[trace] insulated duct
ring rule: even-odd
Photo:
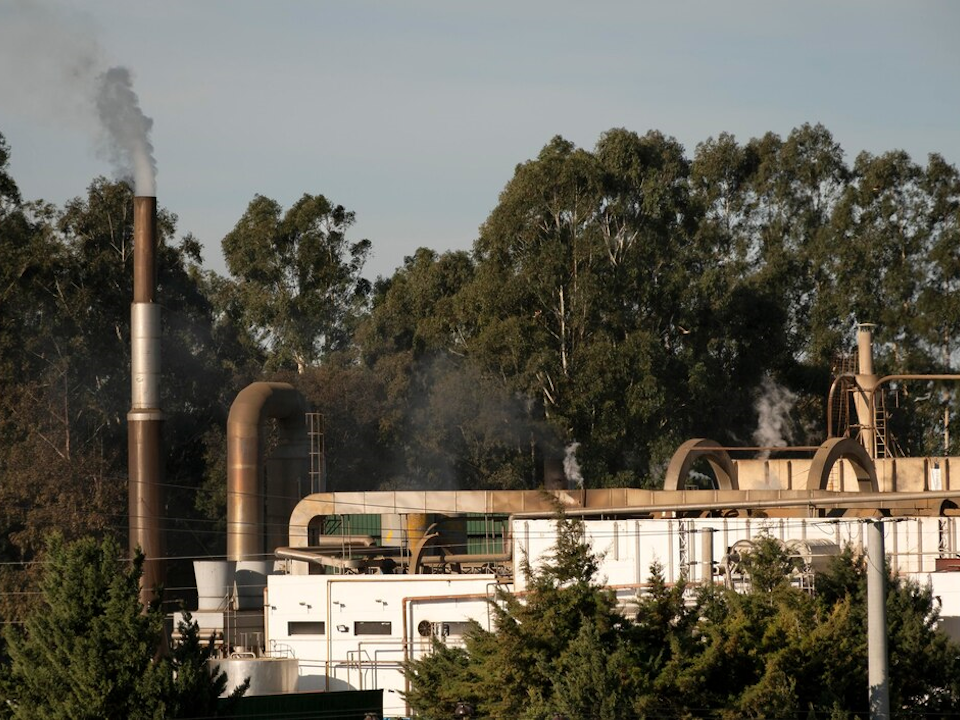
[[[861,323],[858,327],[858,371],[856,377],[856,381],[860,391],[855,393],[854,401],[860,427],[859,440],[866,450],[870,458],[878,458],[877,435],[878,431],[876,413],[872,400],[874,394],[877,388],[879,378],[874,374],[873,351],[872,341],[874,324],[869,323]]]
[[[306,425],[307,404],[305,398],[288,383],[258,382],[250,385],[238,394],[230,410],[227,427],[227,559],[237,561],[261,559],[272,554],[275,547],[288,544],[286,530],[290,515],[300,498],[307,494],[303,486],[308,480],[309,444]],[[279,443],[269,457],[263,457],[267,419],[276,419]]]
[[[156,302],[156,244],[156,197],[136,196],[134,202],[134,294],[131,306],[131,408],[128,414],[129,540],[131,555],[140,547],[146,558],[141,584],[141,599],[145,604],[153,598],[154,589],[162,583],[164,575],[163,560],[164,555],[160,526],[163,507],[161,495],[162,472],[161,447],[161,429],[164,416],[159,406],[160,346],[161,327],[159,306]]]

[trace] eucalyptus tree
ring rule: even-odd
[[[735,434],[750,422],[751,390],[767,367],[783,359],[785,344],[781,328],[788,313],[773,288],[755,280],[755,211],[744,188],[752,181],[758,160],[727,137],[702,151],[694,179],[680,143],[655,131],[643,135],[616,128],[602,135],[592,153],[557,137],[534,159],[519,166],[484,225],[475,246],[476,279],[466,291],[467,307],[475,309],[475,332],[466,347],[482,364],[539,405],[563,443],[581,442],[581,463],[594,482],[656,482],[676,444],[693,432]]]
[[[270,368],[295,367],[300,374],[308,367],[315,364],[328,352],[343,348],[348,342],[352,328],[353,312],[369,292],[370,284],[360,276],[371,247],[369,240],[349,241],[346,233],[355,221],[355,214],[319,195],[304,194],[286,213],[277,202],[260,195],[255,196],[232,231],[223,238],[222,246],[227,267],[235,281],[229,288],[232,298],[228,304],[237,314],[235,321],[250,329],[258,343],[268,351]]]
[[[483,367],[471,350],[477,320],[467,290],[475,278],[475,265],[467,252],[436,253],[421,247],[390,279],[377,282],[369,313],[356,332],[359,362],[337,362],[338,370],[320,368],[318,373],[335,384],[330,390],[319,389],[320,404],[336,418],[358,398],[363,400],[352,417],[369,419],[364,437],[375,437],[380,448],[376,454],[355,446],[333,451],[339,459],[357,455],[355,464],[367,466],[375,455],[379,457],[378,478],[387,486],[444,488],[518,487],[536,484],[530,441],[543,431],[542,424],[528,412],[527,405],[495,372]],[[341,381],[356,389],[333,404],[327,398],[338,393]],[[371,418],[372,407],[380,414]],[[356,384],[362,376],[366,384]]]
[[[133,230],[132,191],[124,184],[96,178],[83,196],[70,200],[62,211],[40,202],[3,205],[4,222],[0,224],[0,273],[4,273],[0,354],[4,440],[0,445],[0,489],[5,559],[28,562],[36,556],[50,527],[57,527],[68,537],[125,529],[126,413],[129,408],[129,310],[132,297]],[[173,490],[168,497],[170,514],[180,519],[171,536],[171,550],[189,552],[180,541],[192,542],[197,526],[186,533],[181,525],[196,519],[194,484],[204,475],[204,431],[223,416],[224,399],[229,392],[230,363],[241,364],[232,346],[220,339],[200,267],[199,244],[190,236],[174,243],[176,216],[163,209],[158,213],[158,295],[164,304],[162,405],[169,420],[164,432],[170,451],[165,469]],[[7,568],[0,573],[16,585],[24,582],[21,571]],[[14,605],[4,609],[15,615],[25,608]]]
[[[785,313],[783,333],[787,348],[797,360],[812,359],[816,362],[829,362],[840,338],[834,334],[822,335],[821,324],[838,331],[828,318],[819,318],[820,324],[814,322],[812,316],[817,298],[830,279],[825,273],[824,255],[833,251],[838,241],[831,221],[848,182],[850,172],[844,161],[842,149],[823,125],[805,124],[794,130],[783,140],[771,133],[750,143],[758,161],[750,189],[755,201],[756,283],[775,289]],[[840,332],[849,332],[845,326]]]

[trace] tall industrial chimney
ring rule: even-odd
[[[160,407],[159,386],[160,364],[160,307],[156,302],[156,197],[136,196],[134,200],[134,294],[131,309],[131,408],[128,414],[129,519],[129,539],[131,556],[138,546],[146,556],[140,596],[145,604],[154,598],[154,589],[163,581],[164,571],[160,519],[162,515],[161,487],[162,477],[161,446],[161,428],[164,417]]]

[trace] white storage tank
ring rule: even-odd
[[[249,677],[250,685],[245,693],[245,697],[286,693],[292,693],[296,691],[298,676],[298,660],[294,658],[258,658],[252,655],[248,656],[232,656],[228,658],[208,660],[210,667],[217,667],[227,675],[227,682],[222,697],[228,696]]]

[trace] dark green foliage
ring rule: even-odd
[[[223,689],[225,677],[212,674],[205,664],[210,651],[200,645],[195,624],[184,628],[186,640],[169,659],[158,656],[163,630],[163,614],[156,604],[144,613],[138,597],[144,556],[138,555],[129,565],[120,560],[120,548],[111,540],[82,539],[68,545],[58,536],[52,537],[45,554],[41,605],[27,618],[22,630],[10,629],[5,633],[11,660],[4,677],[5,705],[15,718],[118,718],[212,717],[217,697]]]
[[[620,128],[604,132],[591,152],[556,136],[533,159],[519,164],[482,228],[471,255],[419,250],[394,277],[381,283],[369,318],[360,331],[360,361],[384,376],[390,393],[383,441],[401,450],[400,459],[418,456],[409,472],[426,478],[426,485],[467,487],[504,486],[503,477],[529,479],[528,459],[579,442],[578,457],[589,485],[658,485],[669,457],[682,440],[700,435],[739,445],[757,429],[756,395],[773,380],[796,393],[794,443],[821,443],[833,355],[852,347],[855,321],[879,321],[877,371],[947,369],[956,340],[960,313],[950,309],[960,272],[955,256],[960,230],[960,175],[936,155],[924,169],[901,152],[859,157],[849,168],[837,143],[822,125],[802,125],[783,138],[771,133],[742,144],[726,133],[699,144],[690,160],[676,141],[654,131],[641,136]],[[475,378],[471,384],[525,402],[523,413],[501,410],[516,437],[491,443],[489,434],[467,425],[471,403],[446,399],[444,425],[457,427],[451,438],[416,423],[417,416],[437,417],[434,396],[459,376]],[[930,454],[942,438],[942,405],[953,397],[946,387],[932,401],[925,386],[919,392],[901,391],[902,410],[890,422],[907,453]],[[470,448],[480,446],[493,461],[478,466]]]
[[[212,639],[206,643],[199,635],[199,628],[189,612],[183,612],[183,619],[179,621],[178,628],[181,639],[173,649],[170,658],[163,663],[167,673],[162,678],[170,684],[160,691],[165,700],[164,716],[168,718],[207,718],[230,715],[230,710],[249,687],[249,679],[233,690],[227,701],[221,701],[220,696],[226,687],[227,675],[207,664],[213,653]]]
[[[583,523],[562,518],[558,521],[559,539],[550,562],[528,576],[529,592],[523,599],[503,592],[492,607],[496,629],[491,633],[477,626],[468,634],[464,650],[439,647],[437,654],[408,664],[406,671],[411,681],[410,703],[415,710],[431,718],[449,717],[459,700],[473,704],[481,717],[548,718],[559,711],[580,718],[588,707],[590,718],[598,711],[603,718],[625,718],[630,716],[630,695],[618,693],[630,671],[623,636],[623,619],[615,611],[614,598],[596,583],[597,559],[582,544]]]
[[[352,321],[351,313],[367,294],[370,286],[360,275],[370,248],[368,239],[349,243],[345,234],[354,221],[354,214],[318,195],[304,194],[285,214],[275,201],[259,195],[254,198],[235,228],[223,240],[223,250],[227,265],[236,282],[227,287],[232,297],[231,307],[237,314],[235,321],[243,325],[268,353],[269,364],[274,368],[294,367],[300,372],[319,361],[326,353],[344,347],[349,339]]]
[[[100,542],[87,538],[66,545],[59,535],[51,538],[44,560],[41,604],[27,619],[22,629],[9,629],[5,634],[11,660],[0,683],[6,694],[2,699],[12,718],[115,719],[206,717],[216,716],[216,701],[226,682],[224,674],[212,672],[206,664],[211,650],[200,642],[196,624],[188,621],[180,627],[185,641],[168,657],[160,657],[164,616],[157,603],[144,612],[139,600],[139,587],[144,557],[138,554],[130,564],[120,559],[120,549],[112,539]]]
[[[791,559],[775,539],[761,539],[748,562],[753,588],[744,594],[713,586],[695,593],[681,583],[669,588],[656,565],[633,622],[616,614],[610,594],[591,581],[597,564],[579,541],[579,524],[561,519],[553,558],[528,577],[529,592],[523,598],[504,595],[494,610],[497,621],[493,633],[476,628],[460,649],[437,644],[434,655],[407,664],[411,706],[428,718],[449,718],[458,700],[472,703],[482,717],[549,718],[558,712],[572,718],[867,718],[865,584],[862,562],[847,550],[818,581],[819,592],[814,596],[790,584]],[[960,690],[957,679],[960,646],[936,630],[937,616],[929,592],[891,577],[887,601],[890,642],[892,706],[896,717],[944,717],[960,711]]]
[[[225,420],[231,401],[265,369],[300,370],[298,384],[325,415],[330,488],[523,488],[539,486],[541,460],[559,458],[574,441],[587,486],[658,486],[670,455],[690,436],[743,445],[757,427],[756,393],[769,377],[796,392],[796,444],[821,443],[832,354],[853,347],[853,321],[878,321],[876,371],[950,371],[960,331],[960,172],[936,154],[920,165],[900,150],[848,159],[823,125],[802,125],[783,137],[771,133],[742,142],[727,133],[705,140],[689,153],[668,135],[613,128],[586,149],[557,136],[515,169],[468,253],[420,249],[373,291],[360,274],[371,244],[347,239],[354,215],[320,195],[305,195],[288,210],[257,195],[223,243],[232,278],[200,271],[197,241],[188,234],[176,242],[174,213],[160,210],[159,278],[163,309],[163,385],[170,554],[185,555],[223,551]],[[27,611],[36,581],[29,570],[51,525],[70,538],[124,532],[125,416],[129,402],[129,312],[132,252],[131,191],[100,177],[64,208],[24,200],[7,169],[11,150],[0,137],[0,590],[0,616],[12,620]],[[901,383],[890,424],[908,455],[943,453],[945,411],[957,395],[951,384]]]

